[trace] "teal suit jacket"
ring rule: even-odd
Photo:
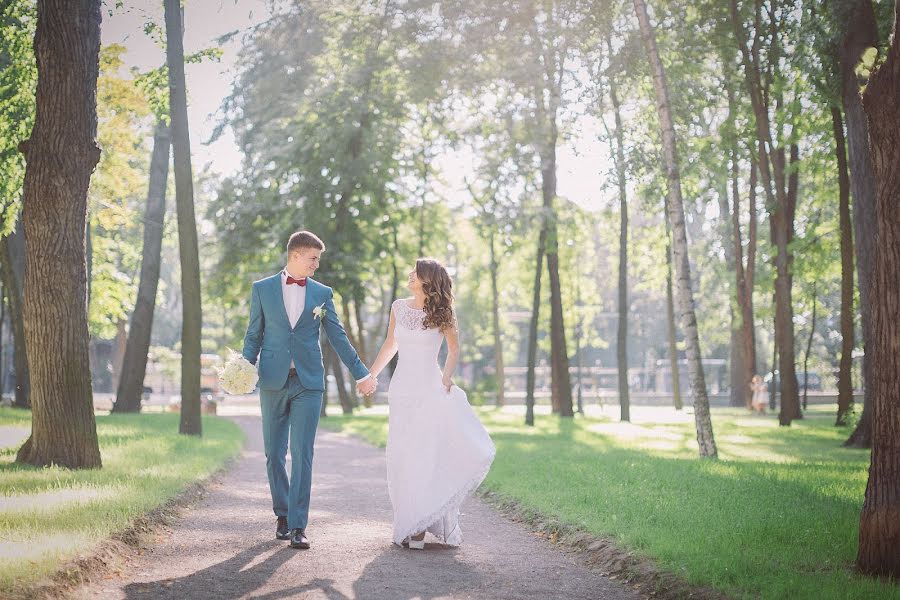
[[[370,374],[349,341],[335,310],[332,288],[307,277],[305,306],[295,326],[291,327],[283,299],[280,271],[275,275],[255,282],[252,287],[249,324],[246,332],[242,354],[251,364],[258,364],[259,390],[277,391],[283,388],[287,380],[292,359],[301,384],[306,389],[324,391],[324,370],[319,335],[323,323],[329,342],[355,379],[359,380]],[[315,308],[324,305],[325,312],[321,319],[314,315]]]

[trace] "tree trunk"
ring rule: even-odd
[[[878,29],[871,0],[851,0],[839,5],[849,10],[835,21],[846,25],[839,51],[843,108],[846,121],[851,194],[853,201],[853,220],[860,303],[861,329],[864,352],[862,370],[864,394],[863,411],[855,429],[844,445],[850,447],[867,448],[871,446],[872,424],[871,411],[874,350],[870,342],[873,338],[869,296],[875,252],[875,180],[869,145],[868,123],[860,99],[860,82],[855,70],[866,48],[878,47]]]
[[[806,410],[807,406],[808,390],[808,361],[816,326],[817,316],[817,292],[815,284],[813,290],[813,303],[811,324],[805,352],[803,365],[804,367],[804,372],[802,404],[803,410]]]
[[[532,312],[529,329],[527,356],[526,389],[526,425],[534,426],[535,380],[538,323],[541,295],[541,281],[547,233],[546,226],[546,215],[542,215],[538,244],[535,266],[535,276],[534,280]]]
[[[344,376],[340,361],[332,347],[326,340],[322,345],[326,360],[335,378],[335,383],[343,413],[346,415],[352,414],[355,407],[355,403],[347,390]]]
[[[749,215],[747,261],[745,267],[740,222],[741,205],[739,189],[739,165],[736,143],[732,143],[731,152],[731,206],[729,211],[731,219],[731,232],[730,239],[726,239],[726,245],[731,244],[731,265],[735,276],[734,287],[735,303],[732,307],[732,330],[731,405],[751,408],[750,384],[756,369],[755,332],[752,297],[754,285],[757,225],[755,196],[756,180],[756,167],[751,159],[748,199],[748,209]],[[734,94],[729,85],[728,94],[730,111],[734,110]],[[726,200],[725,209],[729,208]]]
[[[494,345],[495,370],[497,386],[496,406],[505,406],[505,381],[503,351],[500,320],[498,280],[498,270],[499,266],[496,258],[495,235],[494,227],[491,227],[489,238],[491,286],[492,298],[492,320]]]
[[[397,262],[397,257],[400,251],[397,235],[396,221],[391,219],[392,227],[392,231],[393,251],[391,255],[392,267],[391,298],[390,302],[388,306],[392,306],[398,295],[399,285],[399,268]],[[392,377],[397,365],[399,354],[395,353],[388,364],[387,369],[391,377]]]
[[[160,260],[165,216],[165,201],[170,151],[170,134],[168,126],[160,121],[156,127],[150,166],[150,175],[144,220],[143,246],[140,278],[136,302],[131,320],[122,371],[113,412],[140,412],[142,394],[152,330],[152,325],[161,264]]]
[[[551,339],[551,388],[553,412],[565,417],[574,416],[569,370],[559,272],[558,241],[558,232],[555,210],[553,206],[557,188],[556,175],[556,122],[551,122],[552,135],[542,154],[542,187],[545,239],[545,248],[550,289],[551,317],[550,329]]]
[[[200,271],[197,232],[194,208],[193,187],[184,68],[183,35],[182,13],[179,0],[165,0],[165,13],[169,86],[169,100],[174,164],[183,304],[181,407],[179,432],[183,434],[202,435],[202,424],[200,416],[200,370],[202,315]]]
[[[354,298],[353,307],[354,311],[355,325],[358,332],[358,340],[359,346],[356,348],[358,355],[364,364],[371,364],[368,359],[367,347],[364,324],[362,313],[362,306],[364,303],[364,296],[360,293],[360,297]]]
[[[896,169],[900,161],[900,80],[900,0],[896,0],[892,41],[885,61],[870,78],[863,97],[864,108],[868,118],[871,154],[876,186],[875,207],[875,252],[870,294],[873,337],[870,341],[874,351],[872,403],[872,448],[868,482],[860,518],[857,565],[862,572],[873,575],[900,579],[900,297],[897,286],[900,279],[900,170]]]
[[[25,271],[25,243],[22,219],[20,215],[13,231],[0,241],[0,274],[7,297],[7,304],[9,311],[13,337],[13,363],[16,384],[13,405],[20,408],[30,408],[30,378],[24,328],[23,286]]]
[[[61,1],[39,0],[34,48],[38,67],[36,118],[31,138],[20,145],[27,162],[24,184],[23,223],[27,241],[23,293],[25,343],[31,372],[32,434],[17,453],[17,461],[38,466],[56,465],[72,468],[100,468],[101,462],[93,408],[90,368],[88,360],[87,280],[85,250],[88,187],[92,171],[98,162],[96,96],[99,59],[101,10],[99,0]]]
[[[838,381],[838,404],[836,426],[847,425],[847,416],[853,411],[852,352],[855,345],[854,334],[854,309],[853,305],[854,283],[853,241],[850,208],[850,185],[842,115],[840,109],[833,106],[831,110],[836,146],[836,151],[839,181],[839,207],[841,262],[841,313],[840,322],[842,341]]]
[[[683,402],[681,394],[680,373],[678,362],[678,356],[676,334],[676,324],[672,282],[672,255],[670,243],[667,241],[666,250],[667,271],[666,276],[666,298],[667,320],[668,354],[672,376],[673,404],[676,410],[683,410]],[[671,237],[668,216],[666,217],[667,240]]]
[[[775,286],[776,338],[779,349],[780,390],[782,399],[779,419],[780,425],[789,425],[793,419],[801,417],[795,366],[793,315],[791,291],[793,254],[789,247],[793,237],[798,174],[796,166],[799,156],[796,144],[790,144],[790,161],[786,163],[784,147],[777,147],[773,141],[771,121],[769,116],[770,96],[763,83],[774,77],[774,68],[763,72],[757,55],[751,51],[736,0],[730,0],[730,15],[743,66],[747,91],[753,109],[759,156],[758,164],[767,200],[773,244],[777,253],[774,260],[776,273]],[[772,35],[778,36],[777,25],[772,22]],[[777,52],[770,60],[777,62]]]
[[[733,197],[732,226],[734,233],[733,239],[735,255],[736,296],[740,319],[739,343],[741,348],[742,367],[740,380],[736,382],[743,387],[744,407],[750,408],[751,397],[749,388],[751,379],[756,373],[756,355],[753,298],[757,236],[756,193],[756,164],[751,160],[748,199],[748,208],[749,218],[747,260],[745,267],[743,262],[740,226],[740,199],[738,190],[737,157],[732,154],[732,193]]]
[[[116,335],[113,341],[112,370],[111,385],[111,389],[117,390],[121,379],[122,370],[127,340],[126,321],[122,319],[117,322],[117,328]]]
[[[800,406],[795,364],[793,312],[792,299],[792,279],[793,253],[789,248],[793,235],[793,211],[791,201],[787,200],[785,204],[779,206],[771,216],[774,244],[777,250],[775,261],[776,271],[775,286],[775,310],[776,314],[775,335],[779,350],[779,370],[781,399],[779,415],[779,425],[789,426],[793,420],[802,417]],[[791,144],[791,164],[795,164],[798,151],[797,144]],[[796,178],[797,172],[793,171],[789,177],[792,181]],[[788,192],[788,198],[794,195]]]
[[[627,271],[628,217],[627,202],[627,191],[624,150],[624,135],[616,86],[613,77],[609,78],[610,98],[614,113],[616,146],[615,153],[615,163],[620,205],[619,259],[618,276],[618,311],[617,350],[618,386],[621,421],[630,421],[630,401],[628,381],[628,361],[627,348],[628,326]]]
[[[702,356],[700,348],[692,288],[676,140],[670,105],[668,86],[644,0],[633,0],[639,23],[643,42],[652,73],[663,146],[667,179],[667,210],[673,233],[673,244],[677,281],[676,294],[680,319],[685,338],[699,452],[700,456],[715,458],[717,453],[712,426],[704,374],[701,361]]]

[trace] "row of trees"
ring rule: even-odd
[[[121,232],[124,207],[111,204],[120,183],[115,178],[90,180],[102,156],[98,142],[98,88],[109,125],[105,161],[127,160],[128,141],[117,145],[117,136],[129,132],[122,120],[141,112],[140,105],[114,74],[120,63],[117,47],[101,56],[100,41],[101,3],[85,0],[74,6],[61,2],[13,3],[4,6],[4,40],[11,40],[5,50],[18,62],[4,67],[4,75],[14,82],[12,96],[3,99],[14,111],[3,114],[6,130],[21,133],[34,120],[28,136],[17,145],[27,164],[16,188],[16,170],[22,162],[5,147],[4,161],[11,166],[4,199],[3,285],[15,328],[16,349],[17,403],[32,408],[32,434],[16,454],[19,462],[40,465],[56,464],[76,468],[101,466],[94,416],[89,355],[88,305],[91,301],[91,285],[108,281],[101,275],[94,278],[91,230]],[[141,291],[136,307],[123,372],[133,376],[121,378],[116,406],[119,411],[139,408],[158,279],[170,130],[175,163],[183,300],[181,433],[200,434],[200,279],[187,118],[180,4],[176,1],[165,3],[167,68],[145,77],[146,92],[168,98],[167,111],[157,102],[157,129],[147,203]],[[89,188],[101,206],[88,220]],[[23,42],[33,30],[34,54],[30,57]],[[168,74],[168,94],[159,87],[158,73]],[[113,73],[98,85],[102,61]],[[107,303],[117,296],[104,286],[102,297]],[[101,304],[100,313],[115,313]],[[128,167],[118,165],[117,176]]]

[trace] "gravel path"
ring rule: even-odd
[[[503,517],[474,497],[463,507],[464,544],[457,549],[429,543],[424,551],[410,551],[391,544],[391,509],[386,487],[383,451],[351,438],[320,429],[317,438],[310,524],[307,530],[313,549],[306,551],[291,549],[286,542],[274,540],[274,519],[267,485],[259,417],[237,416],[236,420],[247,434],[247,447],[232,469],[212,485],[206,498],[185,512],[144,554],[129,559],[122,575],[79,590],[75,597],[115,599],[240,599],[322,598],[336,600],[401,600],[446,598],[535,599],[638,599],[633,591],[577,565],[570,557]]]

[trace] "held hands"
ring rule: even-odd
[[[374,393],[377,387],[377,377],[373,376],[360,383],[357,383],[357,392],[365,396],[368,396]]]

